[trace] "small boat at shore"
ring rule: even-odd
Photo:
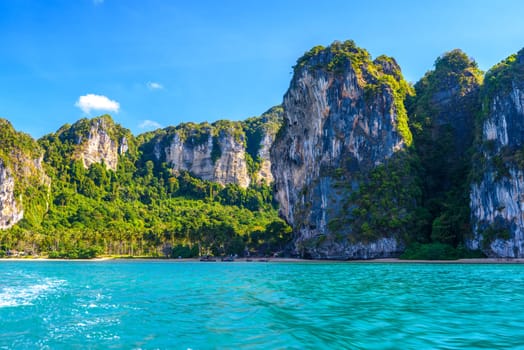
[[[211,256],[207,255],[208,256],[202,256],[200,259],[201,262],[216,262],[216,258],[215,258]]]

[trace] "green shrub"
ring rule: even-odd
[[[48,258],[53,259],[89,259],[96,258],[102,251],[101,247],[94,246],[89,247],[77,247],[59,251],[53,251],[48,253]]]
[[[439,243],[434,243],[424,244],[414,243],[407,248],[405,252],[401,255],[400,259],[413,260],[455,260],[460,258],[459,253],[453,246],[447,244]]]
[[[460,245],[456,248],[448,244],[438,243],[430,243],[426,244],[412,243],[400,257],[400,259],[411,260],[453,260],[462,259],[485,258],[486,256],[479,250],[467,250],[464,246]]]
[[[199,255],[198,246],[194,245],[195,246],[191,247],[183,245],[178,245],[174,247],[173,246],[171,253],[171,257],[174,258],[179,258],[177,257],[186,258],[191,258],[196,257]]]

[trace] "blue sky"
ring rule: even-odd
[[[454,48],[460,48],[477,61],[481,69],[485,70],[524,46],[524,1],[449,1],[350,1],[272,1],[83,0],[0,0],[0,117],[9,119],[17,129],[38,137],[57,130],[61,125],[108,112],[115,120],[136,133],[189,121],[198,122],[225,119],[239,120],[262,113],[272,106],[280,103],[291,78],[292,66],[301,55],[315,45],[328,45],[335,40],[352,39],[375,57],[383,53],[395,57],[401,66],[406,79],[415,82],[428,70],[439,55]]]

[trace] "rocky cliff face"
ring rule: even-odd
[[[115,125],[111,118],[105,117],[100,117],[90,121],[89,131],[86,136],[80,135],[77,142],[80,146],[76,152],[75,156],[82,161],[85,168],[89,168],[93,163],[104,163],[107,168],[116,171],[118,163],[118,156],[124,154],[128,149],[128,141],[126,136],[122,135],[117,136],[114,132]]]
[[[524,107],[524,49],[517,54],[513,55],[493,68],[486,74],[485,83],[482,91],[483,119],[477,145],[478,152],[475,158],[474,181],[471,187],[470,198],[473,226],[473,237],[466,242],[471,249],[481,248],[488,256],[520,258],[524,257]]]
[[[369,177],[375,168],[386,165],[392,157],[401,153],[411,142],[403,100],[410,87],[403,80],[398,66],[393,59],[382,56],[372,62],[368,53],[349,41],[344,43],[336,43],[325,49],[321,47],[314,48],[298,61],[291,84],[284,98],[284,125],[273,147],[271,154],[272,169],[276,187],[276,195],[282,216],[292,225],[296,234],[296,249],[301,255],[317,258],[370,258],[396,256],[403,248],[403,243],[393,230],[383,235],[375,235],[369,232],[369,213],[358,212],[366,206],[357,204],[364,194],[361,190],[369,183]],[[397,214],[400,218],[406,211],[400,204]]]
[[[250,118],[241,123],[246,136],[246,151],[251,159],[252,169],[254,176],[253,180],[258,184],[262,184],[269,185],[273,183],[274,179],[271,169],[271,157],[270,152],[274,142],[277,133],[280,129],[282,125],[283,115],[283,110],[282,106],[276,106],[271,108],[259,117]]]
[[[23,210],[20,208],[15,199],[15,180],[10,169],[6,167],[2,159],[0,159],[0,229],[5,229],[11,227],[23,218]]]
[[[41,217],[47,209],[47,199],[50,181],[42,166],[42,150],[36,142],[28,135],[17,132],[7,120],[0,119],[0,229],[8,229],[24,218],[24,214],[29,214],[31,220]],[[30,210],[25,209],[30,206]]]
[[[223,125],[195,124],[185,124],[167,131],[167,134],[154,139],[154,154],[157,161],[166,162],[176,172],[185,170],[202,179],[217,182],[223,185],[233,183],[245,188],[249,186],[250,182],[245,154],[245,136],[235,123],[228,126]]]
[[[276,132],[280,126],[280,113],[278,108],[273,108],[260,117],[251,118],[244,122],[219,121],[212,124],[204,123],[199,125],[191,123],[183,124],[173,128],[167,128],[153,138],[145,148],[152,148],[152,153],[157,162],[166,162],[175,172],[187,171],[202,179],[219,183],[223,185],[236,184],[245,189],[254,182],[268,185],[273,181],[269,152],[274,140]]]
[[[260,165],[259,169],[256,174],[256,179],[258,184],[264,184],[268,185],[274,182],[274,178],[271,171],[271,166],[270,151],[274,141],[276,135],[273,133],[265,132],[261,141],[259,145],[259,151],[257,152],[257,156],[260,161]]]
[[[127,153],[129,149],[131,140],[133,137],[130,131],[115,123],[109,115],[105,115],[91,119],[82,119],[71,125],[65,125],[56,132],[56,134],[47,135],[43,138],[53,139],[57,137],[61,143],[71,145],[71,151],[70,158],[81,161],[86,170],[94,163],[104,164],[106,168],[114,171],[117,169],[119,156]]]

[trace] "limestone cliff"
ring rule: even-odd
[[[412,137],[407,125],[407,117],[403,102],[411,87],[403,80],[398,64],[391,58],[382,55],[372,62],[370,55],[350,41],[342,43],[336,42],[327,48],[315,47],[298,60],[290,86],[284,98],[284,124],[271,151],[272,168],[281,215],[293,226],[296,236],[296,251],[302,255],[317,258],[370,258],[395,256],[404,248],[398,224],[409,217],[409,209],[414,203],[410,196],[399,195],[397,199],[391,199],[396,186],[411,187],[413,180],[409,173],[409,161],[404,150],[411,144]],[[384,197],[382,212],[370,204],[369,196],[371,192]],[[385,231],[378,229],[379,224],[387,216],[395,225]],[[385,181],[386,176],[396,174],[392,183]]]
[[[199,125],[192,123],[182,124],[175,128],[167,128],[163,134],[159,135],[152,140],[154,147],[154,156],[157,161],[167,163],[176,173],[182,170],[188,171],[201,179],[225,184],[234,183],[244,188],[249,186],[250,182],[245,156],[244,135],[237,123],[223,121],[212,124],[204,123]]]
[[[262,140],[260,142],[260,146],[257,156],[260,160],[260,164],[259,169],[256,174],[256,179],[257,183],[267,184],[268,185],[273,183],[274,179],[271,170],[270,150],[274,142],[275,134],[268,133],[264,133]]]
[[[473,226],[473,237],[466,242],[471,249],[480,248],[489,256],[520,258],[524,257],[524,62],[524,49],[517,54],[513,55],[494,67],[486,74],[485,83],[481,91],[483,112],[477,143],[477,153],[474,159],[473,183],[471,187],[470,198]]]
[[[49,180],[42,166],[42,150],[36,142],[28,135],[15,131],[11,124],[6,120],[0,118],[0,229],[8,229],[25,217],[32,223],[39,220],[47,209],[47,199],[49,187]]]
[[[283,112],[282,106],[276,106],[271,108],[259,117],[250,118],[242,123],[244,131],[246,135],[246,151],[251,159],[248,165],[252,167],[251,171],[254,175],[254,181],[258,184],[262,184],[269,185],[273,183],[274,179],[271,169],[271,162],[270,151],[273,145],[277,133],[282,126]]]
[[[276,132],[280,125],[277,107],[277,112],[273,108],[260,117],[251,118],[244,122],[218,121],[212,124],[206,123],[198,124],[188,123],[158,131],[156,135],[143,147],[146,159],[150,149],[156,161],[167,163],[175,173],[181,171],[187,171],[202,179],[219,183],[223,185],[230,184],[236,184],[246,189],[252,182],[270,184],[273,180],[270,170],[269,150],[272,145]]]
[[[10,169],[6,167],[2,159],[0,159],[0,229],[5,229],[10,227],[19,221],[23,218],[23,210],[20,208],[15,199],[15,181]]]
[[[97,163],[105,165],[107,169],[116,170],[119,156],[125,154],[129,148],[129,142],[132,136],[129,130],[123,128],[115,123],[110,116],[105,115],[92,119],[82,119],[71,125],[64,125],[55,135],[63,144],[70,144],[72,153],[70,156],[74,159],[81,161],[84,167],[88,168],[93,164]]]

